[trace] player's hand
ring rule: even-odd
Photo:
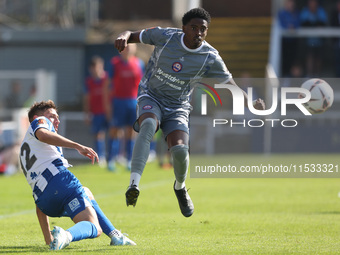
[[[84,146],[79,146],[81,147],[77,149],[80,154],[89,158],[90,159],[91,159],[92,163],[93,165],[95,161],[99,162],[99,159],[97,154],[92,148]]]
[[[116,47],[118,51],[121,52],[127,47],[129,36],[130,38],[131,33],[130,31],[126,31],[124,32],[119,35],[118,36],[114,43],[115,49]]]
[[[258,110],[264,110],[265,108],[265,102],[260,98],[256,100],[254,104],[254,108]]]

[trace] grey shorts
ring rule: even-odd
[[[159,122],[160,127],[162,130],[165,138],[172,132],[176,130],[180,130],[186,132],[189,136],[189,119],[190,109],[176,108],[169,108],[165,107],[158,102],[154,99],[148,96],[143,96],[138,99],[137,104],[137,119],[133,126],[134,130],[139,133],[139,125],[138,120],[141,115],[145,113],[151,113],[155,114]]]

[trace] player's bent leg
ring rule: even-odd
[[[65,231],[65,230],[57,226],[56,225],[52,231],[53,240],[50,246],[50,250],[60,250],[68,246],[71,242],[78,241],[84,239],[97,237],[101,235],[102,231],[101,227],[99,225],[95,210],[91,207],[87,207],[75,216],[73,220],[76,224],[70,228]]]
[[[139,133],[136,140],[132,155],[132,166],[131,170],[132,172],[136,172],[142,175],[146,163],[149,155],[150,146],[150,142],[151,142],[156,131],[157,130],[158,122],[157,118],[156,118],[152,113],[153,117],[148,117],[142,120],[141,121]],[[143,114],[141,118],[144,116]]]
[[[174,171],[176,179],[174,185],[174,189],[179,205],[180,209],[182,213],[185,217],[189,217],[193,214],[194,210],[194,206],[185,186],[185,180],[187,175],[189,163],[189,148],[186,143],[188,139],[188,135],[185,132],[177,130],[169,134],[167,138],[173,160]]]
[[[102,233],[102,229],[100,226],[98,219],[97,214],[94,208],[90,206],[89,206],[79,213],[72,219],[75,224],[74,226],[67,230],[68,231],[72,233],[73,230],[77,231],[77,234],[81,234],[83,238],[78,237],[78,235],[71,235],[73,236],[73,240],[71,241],[78,241],[77,239],[81,240],[82,239],[99,237]],[[81,228],[77,229],[78,228],[74,227],[83,222],[88,222],[87,226],[84,225],[85,228]],[[87,233],[82,233],[85,229],[86,227],[87,229]]]
[[[173,159],[173,163],[176,180],[174,184],[174,189],[176,196],[178,200],[179,206],[182,213],[185,217],[189,217],[193,214],[194,210],[194,206],[184,184],[186,178],[189,161],[188,146],[182,144],[174,146],[170,149]],[[175,187],[178,182],[179,184],[179,188]]]
[[[177,189],[181,189],[186,186],[185,185],[185,180],[187,175],[189,163],[189,149],[188,145],[189,135],[185,132],[181,130],[175,130],[168,135],[167,138],[168,147],[172,157],[174,169],[174,171],[176,179],[175,188]]]
[[[127,206],[131,205],[135,206],[139,195],[139,190],[138,188],[139,182],[149,156],[150,147],[150,143],[157,129],[158,125],[158,121],[155,115],[151,113],[144,113],[140,118],[140,126],[139,133],[137,137],[133,151],[131,165],[131,169],[130,184],[128,189],[126,193],[126,200]]]
[[[170,152],[172,156],[173,160],[174,171],[176,179],[176,182],[181,185],[181,186],[177,188],[182,188],[186,185],[183,185],[185,182],[188,170],[189,162],[189,154],[188,152],[189,148],[188,146],[183,144],[179,144],[170,148]]]
[[[116,229],[115,228],[111,222],[106,216],[99,206],[94,197],[92,193],[87,187],[83,187],[87,196],[88,196],[91,201],[93,208],[94,209],[100,226],[102,230],[107,236],[111,237],[112,232]]]
[[[110,245],[136,245],[136,243],[131,240],[124,235],[118,230],[115,228],[111,222],[106,216],[96,201],[92,193],[87,187],[83,187],[85,191],[85,192],[91,201],[94,209],[95,209],[98,218],[99,224],[102,229],[102,230],[111,240]]]

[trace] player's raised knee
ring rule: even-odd
[[[85,187],[83,187],[84,190],[86,194],[89,198],[90,200],[94,200],[94,196],[90,190],[89,188]]]
[[[188,146],[183,144],[178,144],[180,145],[176,145],[170,148],[170,151],[174,159],[180,162],[186,161],[188,158],[188,152],[189,148]]]

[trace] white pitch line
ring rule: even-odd
[[[17,216],[25,215],[26,214],[30,214],[35,212],[35,210],[25,210],[23,211],[22,211],[10,214],[0,215],[0,220],[2,219],[9,218]]]
[[[164,185],[164,184],[169,183],[169,181],[173,180],[173,178],[169,179],[151,182],[144,185],[141,185],[141,191],[144,190],[152,189],[152,188]],[[31,209],[33,210],[25,210],[18,212],[12,213],[10,214],[0,215],[0,220],[13,217],[25,215],[29,214],[33,214],[35,211],[35,209]],[[101,199],[106,197],[115,196],[121,195],[125,193],[125,190],[118,190],[118,191],[111,193],[110,193],[95,195],[95,199]]]

